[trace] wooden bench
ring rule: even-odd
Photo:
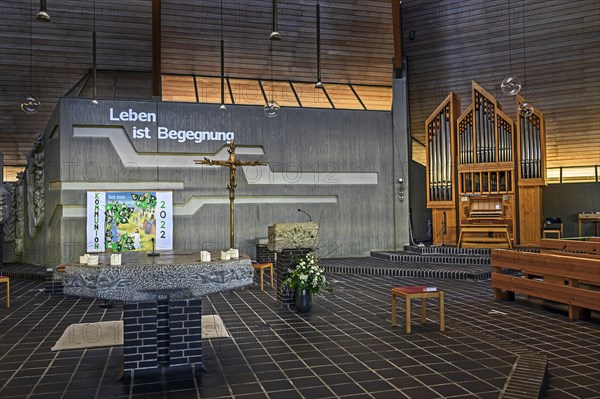
[[[557,239],[542,239],[540,242],[540,249],[541,253],[552,253],[572,256],[593,258],[600,256],[600,241],[590,240],[592,241],[565,240]]]
[[[594,258],[575,256],[569,253],[534,253],[497,249],[492,250],[491,259],[493,269],[492,278],[492,287],[494,291],[494,300],[507,299],[514,299],[514,294],[518,293],[532,297],[536,297],[569,305],[569,320],[589,317],[591,310],[600,311],[600,257]],[[503,269],[513,269],[520,270],[524,276],[519,276],[504,274]]]
[[[512,248],[512,245],[507,226],[475,224],[476,225],[465,225],[461,226],[458,242],[458,248],[475,247],[483,247],[487,248],[491,247],[498,248]]]
[[[0,283],[5,283],[6,287],[6,308],[10,308],[10,281],[9,277],[0,275]]]

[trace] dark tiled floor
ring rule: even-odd
[[[513,302],[493,303],[489,282],[476,282],[351,275],[330,275],[336,292],[315,298],[312,313],[300,315],[277,306],[273,289],[262,293],[256,288],[213,295],[203,299],[203,314],[219,313],[232,335],[232,339],[204,340],[205,373],[197,378],[185,376],[159,381],[137,380],[133,383],[119,381],[122,347],[50,352],[51,348],[67,326],[76,323],[120,319],[122,311],[120,304],[108,310],[99,308],[100,302],[79,298],[44,295],[42,282],[12,280],[11,310],[0,308],[0,398],[237,398],[307,398],[497,398],[517,357],[497,342],[518,343],[548,356],[550,376],[547,398],[593,398],[600,389],[600,324],[598,320],[569,322],[565,310],[522,299]],[[446,333],[437,332],[437,304],[432,302],[428,314],[430,321],[424,326],[413,324],[413,334],[405,335],[402,328],[392,329],[390,325],[390,290],[394,285],[436,285],[446,291]],[[419,309],[415,306],[415,323]]]

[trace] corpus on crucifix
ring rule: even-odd
[[[206,157],[202,160],[196,160],[195,164],[201,164],[217,166],[224,166],[229,168],[229,185],[226,187],[229,192],[230,208],[230,248],[234,248],[234,208],[235,192],[237,184],[236,181],[236,170],[237,166],[249,166],[266,165],[269,163],[258,161],[240,161],[235,159],[235,152],[236,146],[233,140],[231,140],[228,148],[229,158],[227,161],[222,161],[212,160]]]

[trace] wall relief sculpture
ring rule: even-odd
[[[43,221],[45,208],[44,199],[44,161],[43,132],[37,134],[35,146],[30,154],[29,163],[26,170],[27,188],[27,203],[29,235],[32,239],[35,238]]]
[[[0,225],[3,225],[4,237],[4,241],[10,243],[15,242],[16,214],[16,184],[12,183],[5,183],[0,185]]]
[[[0,225],[2,225],[7,221],[8,217],[9,209],[8,211],[9,198],[9,194],[8,190],[4,187],[4,184],[0,182]]]
[[[25,197],[24,174],[22,171],[17,174],[16,193],[16,208],[15,249],[15,254],[19,257],[23,255],[24,249],[25,220],[25,213],[24,209]]]

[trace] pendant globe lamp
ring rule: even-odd
[[[522,86],[520,79],[516,76],[512,74],[512,49],[511,26],[511,1],[509,0],[508,3],[508,22],[509,44],[509,68],[510,76],[504,78],[501,84],[501,89],[504,94],[513,96],[517,95],[520,91]]]
[[[523,102],[519,105],[518,110],[523,117],[527,117],[531,116],[534,112],[534,107],[526,100],[527,94],[527,90],[526,83],[527,79],[526,68],[526,40],[524,18],[525,20],[525,9],[523,4],[522,23],[522,29],[523,51],[523,77],[524,93],[523,98],[524,96]]]
[[[93,22],[92,45],[92,59],[93,57],[92,64],[93,91],[92,98],[92,105],[98,105],[99,103],[97,99],[97,50],[96,27],[96,6],[95,8],[96,1],[94,0],[93,5]]]
[[[278,0],[272,0],[272,32],[270,35],[269,39],[272,40],[281,40],[281,36],[278,30]]]
[[[264,107],[264,111],[265,115],[270,118],[274,118],[278,115],[280,111],[280,107],[278,103],[274,99],[273,69],[273,44],[271,41],[270,46],[270,68],[271,74],[269,99]]]
[[[51,18],[46,9],[46,0],[40,0],[40,9],[38,13],[36,14],[35,19],[36,21],[45,23],[47,22],[51,22]]]
[[[29,94],[25,95],[20,105],[22,111],[29,115],[37,113],[41,107],[41,103],[39,99],[32,95],[32,89],[32,51],[32,23],[30,18],[29,25],[30,35],[29,42],[30,46],[29,59],[29,85],[28,92]],[[33,7],[31,4],[30,11],[30,16],[33,12]]]
[[[225,103],[225,69],[224,50],[224,46],[223,23],[223,0],[221,0],[220,7],[220,29],[221,27],[220,36],[221,36],[220,43],[220,62],[221,72],[220,78],[221,94],[221,101],[220,110],[224,111],[227,109]]]
[[[316,8],[316,30],[317,52],[317,81],[314,87],[321,90],[324,86],[321,79],[321,56],[320,25],[320,5],[317,1]]]

